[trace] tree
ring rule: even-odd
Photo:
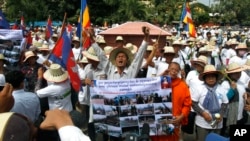
[[[243,25],[248,23],[249,26],[249,22],[248,22],[250,18],[250,11],[248,10],[250,6],[250,1],[248,0],[220,0],[220,4],[216,5],[212,7],[212,11],[213,13],[217,12],[221,14],[220,19],[223,23],[224,24],[238,24]]]

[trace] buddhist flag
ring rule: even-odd
[[[91,44],[90,39],[86,34],[87,33],[83,30],[86,30],[89,26],[90,28],[90,22],[89,11],[86,0],[81,0],[81,11],[80,16],[81,30],[80,30],[82,34],[81,33],[82,41],[82,45],[84,49],[88,48]]]
[[[191,12],[189,4],[189,2],[185,2],[184,4],[182,13],[181,18],[181,22],[185,23],[184,24],[184,29],[188,32],[190,37],[196,37],[196,31],[195,26],[192,19]]]

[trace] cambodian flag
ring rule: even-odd
[[[59,64],[68,71],[68,72],[72,86],[73,86],[74,90],[78,92],[81,88],[81,82],[78,73],[77,65],[76,64],[72,50],[70,40],[67,34],[67,32],[68,31],[64,30],[61,37],[58,40],[49,57],[49,61],[50,60],[55,63]]]
[[[50,18],[50,15],[47,22],[46,33],[46,39],[49,39],[52,35],[53,34],[52,27],[52,22]]]

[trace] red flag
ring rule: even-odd
[[[54,48],[53,49],[51,54],[49,58],[52,62],[59,64],[67,70],[70,78],[71,83],[74,89],[74,90],[78,92],[81,88],[81,82],[79,77],[78,72],[77,66],[75,61],[71,46],[71,43],[66,31],[63,31],[62,35],[58,40]]]

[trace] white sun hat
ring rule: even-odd
[[[67,71],[64,71],[61,66],[62,65],[56,64],[51,64],[49,68],[49,69],[44,72],[43,76],[47,81],[52,82],[58,82],[56,83],[62,82],[68,79],[68,75]]]
[[[123,47],[128,49],[133,53],[131,54],[135,54],[136,53],[138,49],[137,46],[136,46],[131,43],[127,43],[125,47]]]
[[[83,53],[83,56],[87,57],[87,58],[95,61],[99,61],[99,59],[93,47],[91,46],[92,47],[88,47],[90,48],[86,51],[81,52]]]

